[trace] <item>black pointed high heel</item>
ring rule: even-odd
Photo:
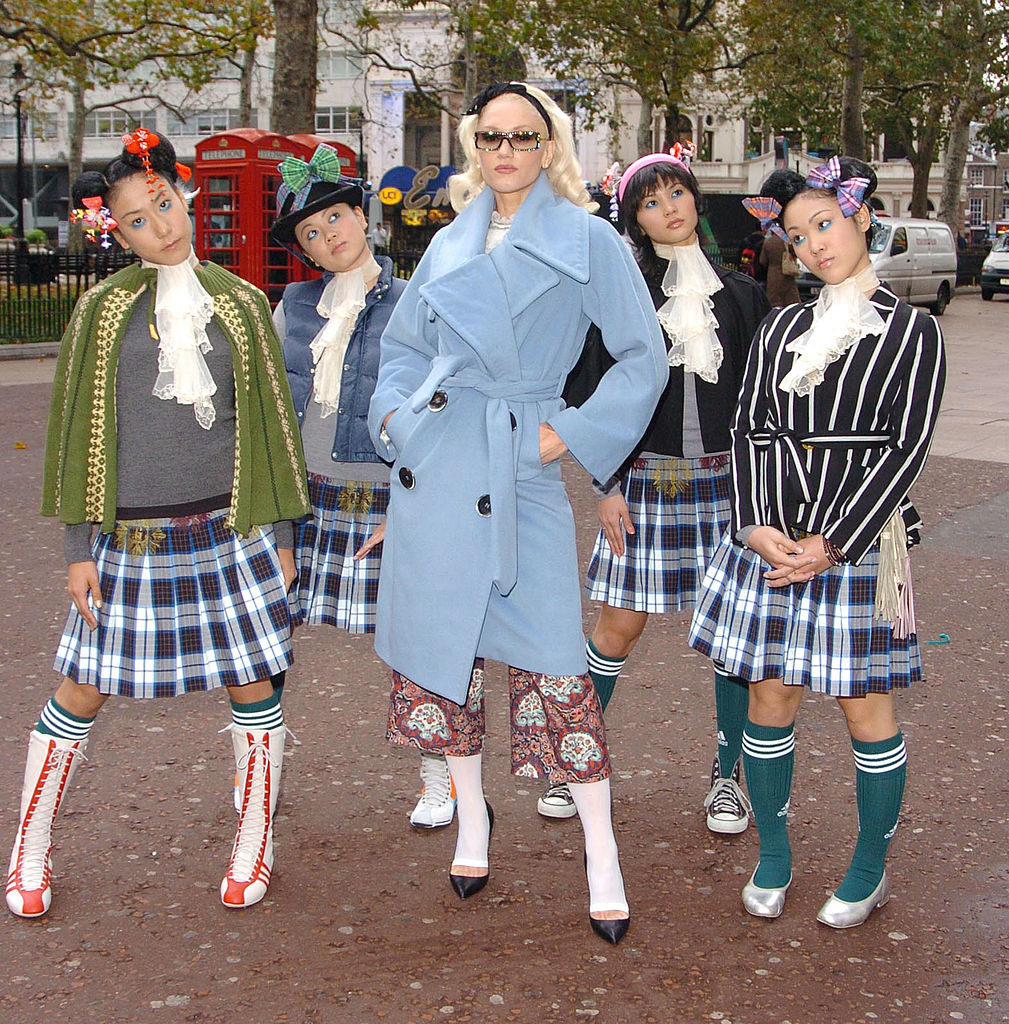
[[[592,929],[599,937],[616,946],[622,939],[628,930],[630,922],[630,914],[627,918],[615,919],[597,919],[592,917],[590,912],[589,919]],[[583,854],[583,860],[586,877],[588,883],[587,864],[587,854]]]
[[[479,876],[460,875],[449,872],[450,883],[460,899],[466,899],[478,893],[487,885],[489,878],[489,866],[487,874]],[[489,802],[485,801],[489,823],[488,850],[489,856],[489,847],[494,825],[494,814],[493,809]]]

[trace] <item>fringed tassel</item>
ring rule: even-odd
[[[915,631],[913,597],[906,531],[901,512],[897,510],[884,527],[880,539],[880,556],[876,587],[874,618],[890,622],[895,638],[904,639]]]

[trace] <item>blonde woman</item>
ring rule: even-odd
[[[495,658],[509,665],[513,772],[569,784],[585,831],[591,926],[597,934],[616,944],[628,928],[629,914],[610,817],[609,761],[599,703],[586,666],[573,520],[558,460],[567,451],[598,480],[612,475],[645,429],[668,377],[665,350],[646,287],[626,247],[611,226],[590,214],[568,118],[544,92],[523,83],[494,83],[479,94],[458,127],[467,167],[449,183],[458,218],[433,239],[383,335],[379,377],[370,410],[370,426],[379,452],[394,462],[378,608],[376,649],[395,671],[388,729],[390,741],[446,755],[458,797],[458,838],[449,878],[461,899],[476,894],[487,884],[492,813],[481,788],[483,658]],[[567,375],[578,359],[589,323],[596,323],[616,363],[582,407],[566,409],[560,395]]]

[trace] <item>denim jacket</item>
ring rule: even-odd
[[[377,380],[380,352],[380,340],[394,308],[406,285],[405,281],[392,277],[392,261],[382,255],[375,257],[381,268],[378,280],[366,297],[366,304],[359,316],[347,349],[341,386],[341,406],[336,415],[332,453],[333,462],[381,462],[369,435],[367,419],[370,400]],[[333,275],[328,271],[319,279],[288,284],[283,294],[282,342],[286,369],[298,420],[301,424],[311,395],[315,370],[310,345],[325,321],[315,309],[324,288]]]

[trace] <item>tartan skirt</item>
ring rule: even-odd
[[[291,666],[290,612],[271,526],[255,528],[247,539],[236,536],[226,524],[227,511],[173,519],[155,519],[117,522],[113,532],[98,534],[92,545],[102,596],[97,629],[92,631],[72,605],[55,658],[54,669],[74,682],[96,686],[101,693],[140,698],[165,697],[264,680]]]
[[[627,474],[622,488],[636,533],[625,535],[625,554],[615,557],[602,530],[598,534],[586,576],[586,589],[590,599],[615,607],[650,613],[676,611],[695,607],[699,585],[730,518],[730,472],[728,456],[710,456],[702,458],[682,459],[648,457],[636,459]]]
[[[368,536],[384,523],[389,501],[389,484],[336,481],[310,472],[308,479],[313,516],[296,527],[295,556],[298,578],[289,595],[293,625],[326,623],[351,633],[374,633],[381,552],[381,544],[357,562],[352,557]]]
[[[855,697],[907,687],[923,678],[917,635],[896,639],[889,623],[873,619],[879,550],[875,546],[857,566],[844,564],[817,575],[807,583],[772,589],[762,576],[770,568],[757,553],[732,543],[725,534],[707,571],[689,632],[688,644],[728,672],[751,682],[774,678],[836,697]]]

